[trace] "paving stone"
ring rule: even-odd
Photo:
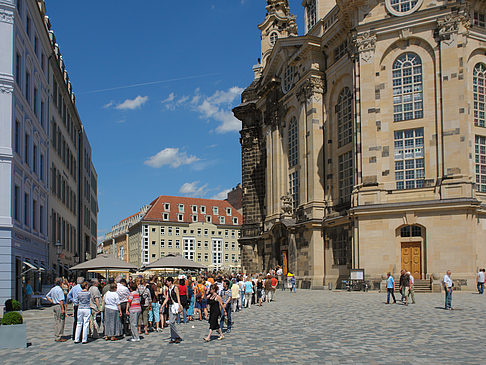
[[[152,333],[137,344],[124,341],[108,342],[101,340],[92,341],[86,345],[75,344],[70,340],[64,343],[55,343],[53,336],[53,318],[51,309],[24,311],[30,345],[27,349],[0,350],[1,364],[41,364],[62,362],[66,364],[74,364],[86,361],[86,354],[98,354],[97,364],[110,363],[128,364],[137,361],[148,364],[157,363],[190,364],[252,364],[279,363],[336,364],[457,364],[481,364],[481,345],[484,341],[482,334],[486,324],[484,313],[486,297],[471,293],[454,293],[453,304],[457,310],[443,311],[443,294],[416,294],[417,304],[406,307],[400,304],[384,305],[385,294],[376,293],[357,293],[301,290],[294,294],[277,291],[276,301],[260,307],[254,306],[233,315],[234,325],[232,331],[222,341],[212,340],[209,345],[202,340],[208,330],[208,323],[197,321],[179,325],[180,333],[184,340],[181,344],[169,344],[169,328],[160,333]],[[66,320],[66,337],[72,330],[72,317]]]

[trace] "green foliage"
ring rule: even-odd
[[[23,322],[23,318],[21,314],[13,311],[14,312],[7,312],[4,316],[1,321],[2,325],[11,325],[22,324]]]
[[[7,299],[5,303],[5,308],[7,312],[16,311],[20,311],[21,309],[21,303],[14,299]]]
[[[13,311],[19,311],[21,310],[21,306],[20,302],[16,300],[12,300],[12,305]]]

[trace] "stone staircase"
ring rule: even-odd
[[[430,293],[432,292],[432,288],[431,281],[429,280],[421,280],[415,279],[414,286],[415,293]],[[399,293],[399,288],[400,288],[398,280],[395,283],[395,291]]]

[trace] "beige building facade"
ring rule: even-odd
[[[485,105],[486,59],[486,7],[483,1],[443,1],[423,0],[341,1],[305,0],[305,35],[298,37],[294,17],[289,12],[288,1],[268,0],[266,20],[258,27],[262,33],[262,62],[254,66],[255,79],[242,95],[242,103],[233,112],[242,121],[243,195],[242,266],[252,271],[266,270],[278,264],[295,273],[301,287],[321,288],[330,284],[334,286],[349,278],[350,269],[365,269],[365,279],[377,287],[387,271],[397,275],[402,268],[411,271],[417,280],[437,279],[449,268],[460,286],[474,287],[477,269],[486,265],[485,233],[486,153]]]
[[[160,196],[148,205],[144,206],[141,211],[123,220],[113,227],[112,231],[106,235],[103,244],[103,252],[112,254],[139,267],[152,263],[162,257],[170,254],[179,255],[206,266],[210,270],[221,270],[236,271],[240,269],[240,250],[238,242],[242,217],[240,213],[227,201],[193,198],[165,196]]]

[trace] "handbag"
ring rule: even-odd
[[[171,306],[171,310],[172,314],[177,314],[179,311],[179,304],[177,303],[173,303]]]

